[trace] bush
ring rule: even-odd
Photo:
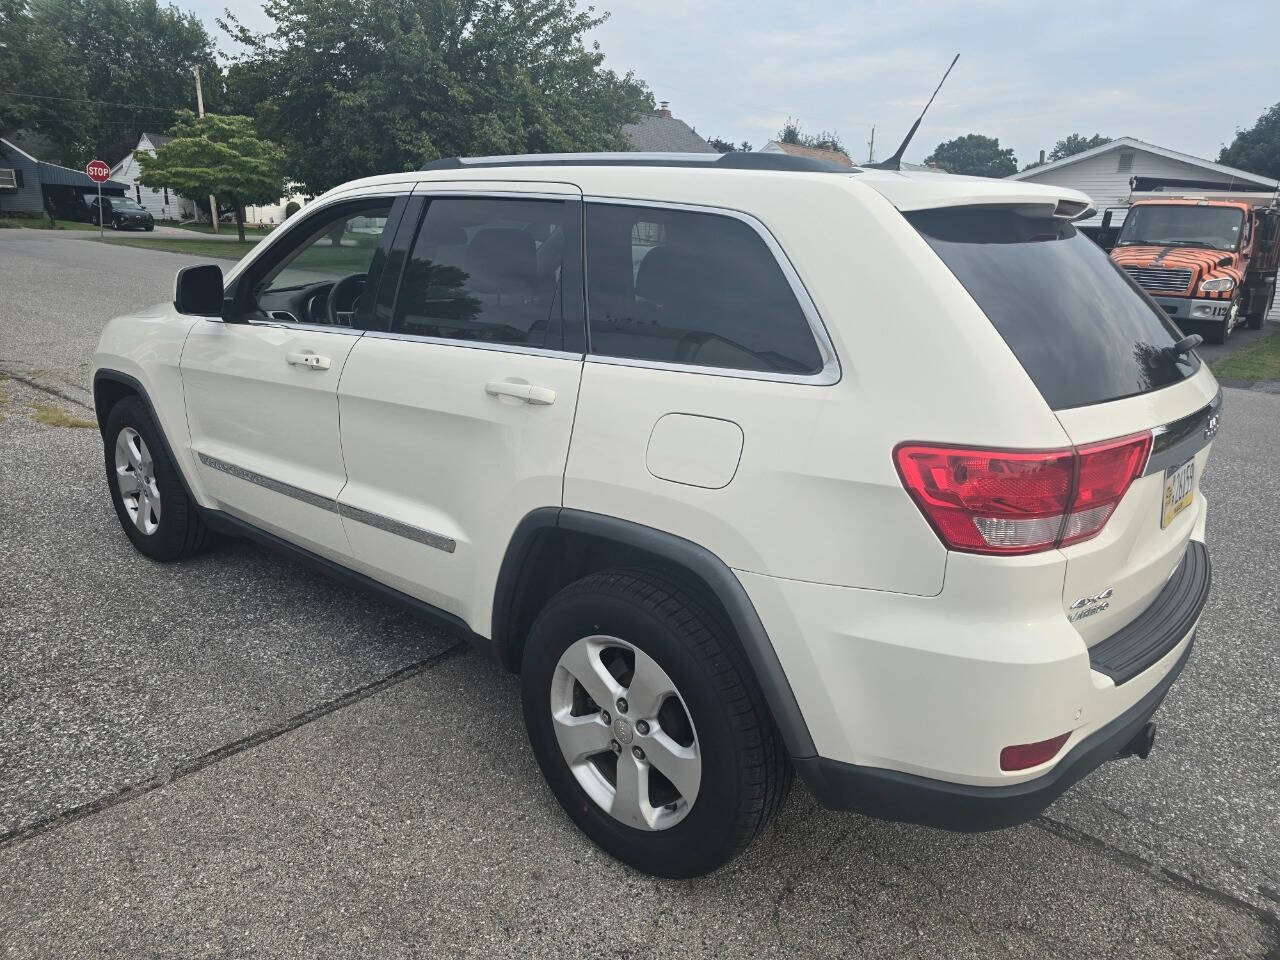
[[[285,211],[285,217],[287,218],[298,212],[301,206],[295,201],[290,201],[286,204]]]

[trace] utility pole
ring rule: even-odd
[[[200,68],[197,64],[193,69],[195,76],[198,116],[202,118],[204,113]],[[210,194],[209,199],[212,230],[215,235],[219,230],[216,196]]]
[[[868,145],[869,149],[868,154],[868,163],[874,162],[874,149],[875,125],[873,124],[871,131],[871,136]]]

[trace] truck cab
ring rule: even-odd
[[[1102,238],[1115,238],[1110,257],[1183,328],[1201,328],[1210,343],[1224,343],[1236,326],[1245,322],[1251,330],[1260,328],[1273,299],[1277,266],[1277,213],[1272,196],[1241,196],[1232,194],[1174,195],[1160,193],[1133,201],[1118,232],[1111,228],[1112,210],[1104,214]]]

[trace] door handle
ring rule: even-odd
[[[494,381],[486,384],[485,391],[489,396],[504,396],[518,399],[533,405],[549,405],[555,402],[556,392],[552,389],[524,383],[517,383],[505,381]]]
[[[307,351],[286,354],[286,361],[291,365],[301,366],[318,371],[328,370],[331,366],[330,358]]]

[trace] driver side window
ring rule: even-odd
[[[305,233],[298,244],[270,268],[254,286],[253,307],[274,321],[349,326],[365,292],[368,277],[389,219],[392,203],[390,198],[379,198],[368,202],[345,205],[333,216],[318,216],[297,226]]]

